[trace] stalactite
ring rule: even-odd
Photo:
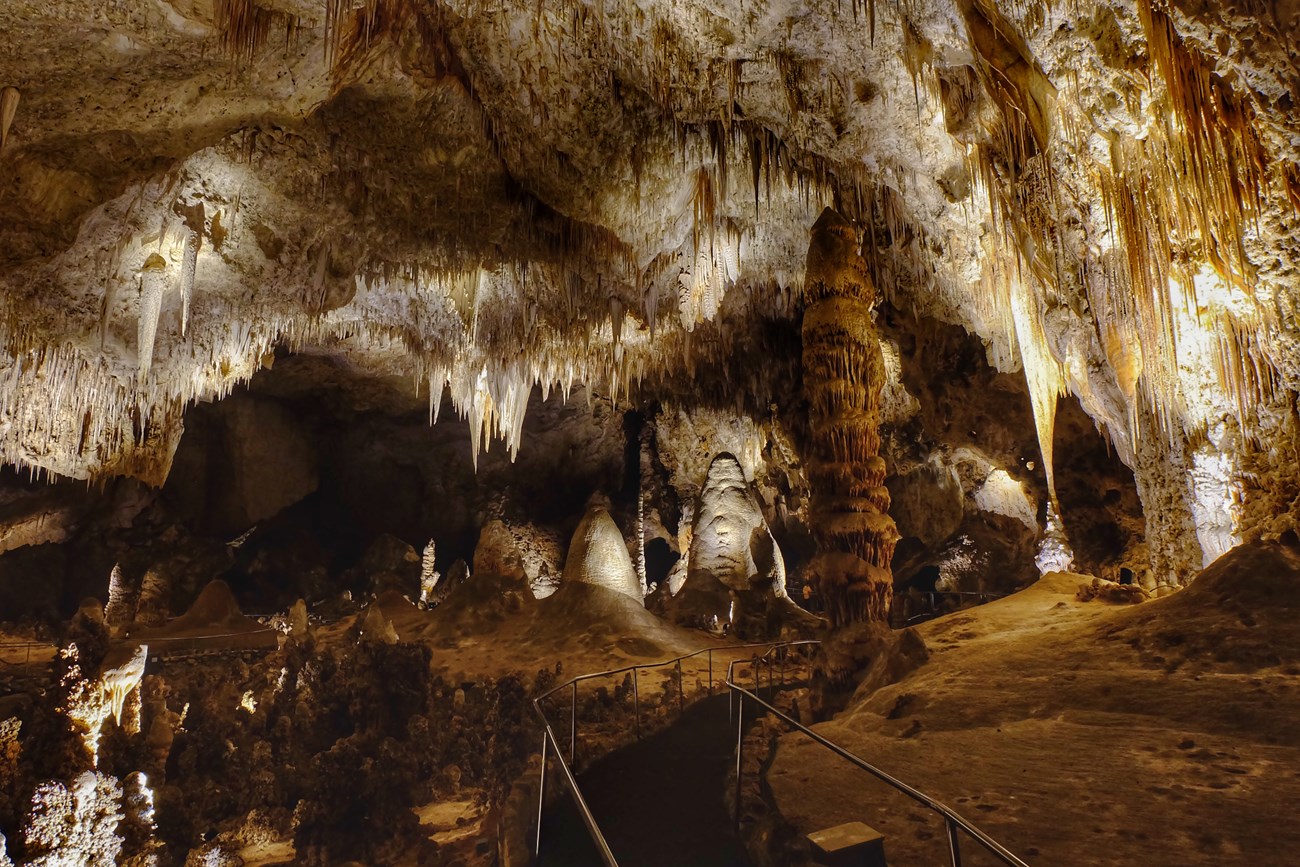
[[[185,241],[180,279],[182,306],[181,333],[183,337],[188,330],[189,315],[196,274],[197,260],[201,237],[198,232],[190,230]]]
[[[166,261],[159,255],[154,253],[149,256],[141,270],[140,281],[140,306],[137,333],[138,377],[143,382],[148,375],[152,366],[157,328],[165,286]]]
[[[221,34],[223,47],[231,56],[250,62],[265,44],[270,34],[278,30],[284,33],[286,46],[293,42],[301,25],[298,17],[276,9],[269,9],[260,5],[254,0],[216,0],[214,11],[214,20]]]
[[[806,306],[803,323],[803,389],[808,402],[812,453],[808,468],[813,487],[813,531],[820,550],[809,567],[812,582],[823,596],[833,623],[887,620],[892,598],[891,559],[899,534],[888,514],[889,494],[884,486],[885,462],[879,457],[881,396],[885,380],[884,362],[871,313],[877,295],[860,254],[855,228],[828,207],[812,229],[805,280]]]

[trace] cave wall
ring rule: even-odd
[[[1195,3],[1118,0],[1063,6],[937,0],[865,10],[857,3],[751,9],[746,3],[607,3],[597,23],[582,4],[363,1],[333,16],[313,2],[160,3],[139,9],[80,0],[54,5],[18,0],[0,9],[0,29],[12,44],[40,47],[0,58],[8,114],[0,163],[0,459],[37,473],[89,480],[126,476],[161,485],[180,441],[187,405],[225,396],[285,350],[320,353],[441,396],[471,420],[471,455],[494,438],[516,451],[534,387],[567,391],[580,382],[611,398],[669,394],[716,373],[751,415],[792,394],[769,368],[789,364],[769,326],[800,315],[807,232],[823,206],[834,206],[861,225],[868,272],[889,304],[975,334],[993,368],[1025,380],[1042,469],[1051,473],[1056,400],[1071,393],[1102,431],[1141,491],[1153,580],[1171,587],[1240,538],[1283,533],[1295,523],[1295,451],[1271,446],[1291,439],[1300,359],[1296,37],[1294,4],[1222,8]]]

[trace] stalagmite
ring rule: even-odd
[[[157,626],[162,625],[167,616],[170,587],[164,572],[156,568],[152,568],[146,571],[141,583],[141,588],[136,609],[135,622],[143,626]]]
[[[639,462],[637,517],[637,546],[636,569],[642,595],[647,595],[649,591],[646,566],[646,526],[645,517],[646,499],[649,495],[650,482],[653,478],[652,459],[650,449],[650,428],[643,428],[639,440],[638,458]]]
[[[137,332],[138,378],[142,382],[146,379],[152,366],[155,340],[165,285],[166,262],[159,254],[153,253],[148,258],[141,269],[140,298],[140,308]]]
[[[820,551],[809,566],[810,579],[824,598],[827,612],[835,624],[888,619],[892,596],[891,559],[899,534],[888,513],[889,494],[884,485],[886,465],[879,455],[880,402],[885,379],[884,362],[871,312],[877,294],[858,249],[857,233],[850,223],[828,207],[813,226],[806,267],[805,290],[807,302],[803,322],[803,389],[808,402],[812,453],[808,468],[813,491],[812,529]]]
[[[134,613],[131,609],[130,591],[122,575],[120,564],[115,564],[110,574],[108,594],[104,615],[112,637],[119,638],[124,636],[134,619]]]
[[[9,132],[17,111],[20,99],[20,93],[15,87],[7,86],[0,91],[0,154],[2,154],[7,143]]]
[[[565,562],[562,585],[573,583],[592,584],[620,593],[642,602],[643,594],[626,543],[614,520],[603,507],[591,505],[575,531]]]
[[[433,594],[441,578],[440,573],[436,570],[435,559],[435,542],[431,539],[426,545],[422,553],[421,561],[419,606],[424,608],[428,608],[433,598]]]

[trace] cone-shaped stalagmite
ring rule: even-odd
[[[808,401],[811,442],[810,476],[813,488],[813,530],[820,551],[811,565],[811,577],[824,600],[833,624],[887,619],[892,596],[891,558],[899,536],[893,520],[888,516],[889,496],[884,484],[886,465],[879,455],[880,402],[886,371],[871,313],[876,293],[859,252],[856,229],[828,207],[813,227],[806,266],[806,306],[803,322],[803,388]]]
[[[567,555],[562,579],[563,583],[582,583],[599,585],[643,602],[640,584],[627,547],[620,530],[606,510],[598,506],[591,506],[587,510],[574,535]]]

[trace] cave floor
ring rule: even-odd
[[[1032,865],[1244,865],[1292,863],[1300,842],[1294,807],[1300,803],[1300,609],[1300,582],[1246,553],[1219,583],[1191,589],[1132,607],[1075,600],[1081,576],[1052,574],[1018,595],[919,626],[931,659],[900,682],[854,700],[845,713],[818,728],[823,734],[954,808]],[[933,814],[797,735],[783,735],[767,777],[774,806],[799,835],[858,819],[883,831],[891,867],[947,864],[942,823]],[[997,863],[968,840],[962,851],[967,865]],[[1263,574],[1267,593],[1245,590]],[[777,863],[805,863],[796,851]]]

